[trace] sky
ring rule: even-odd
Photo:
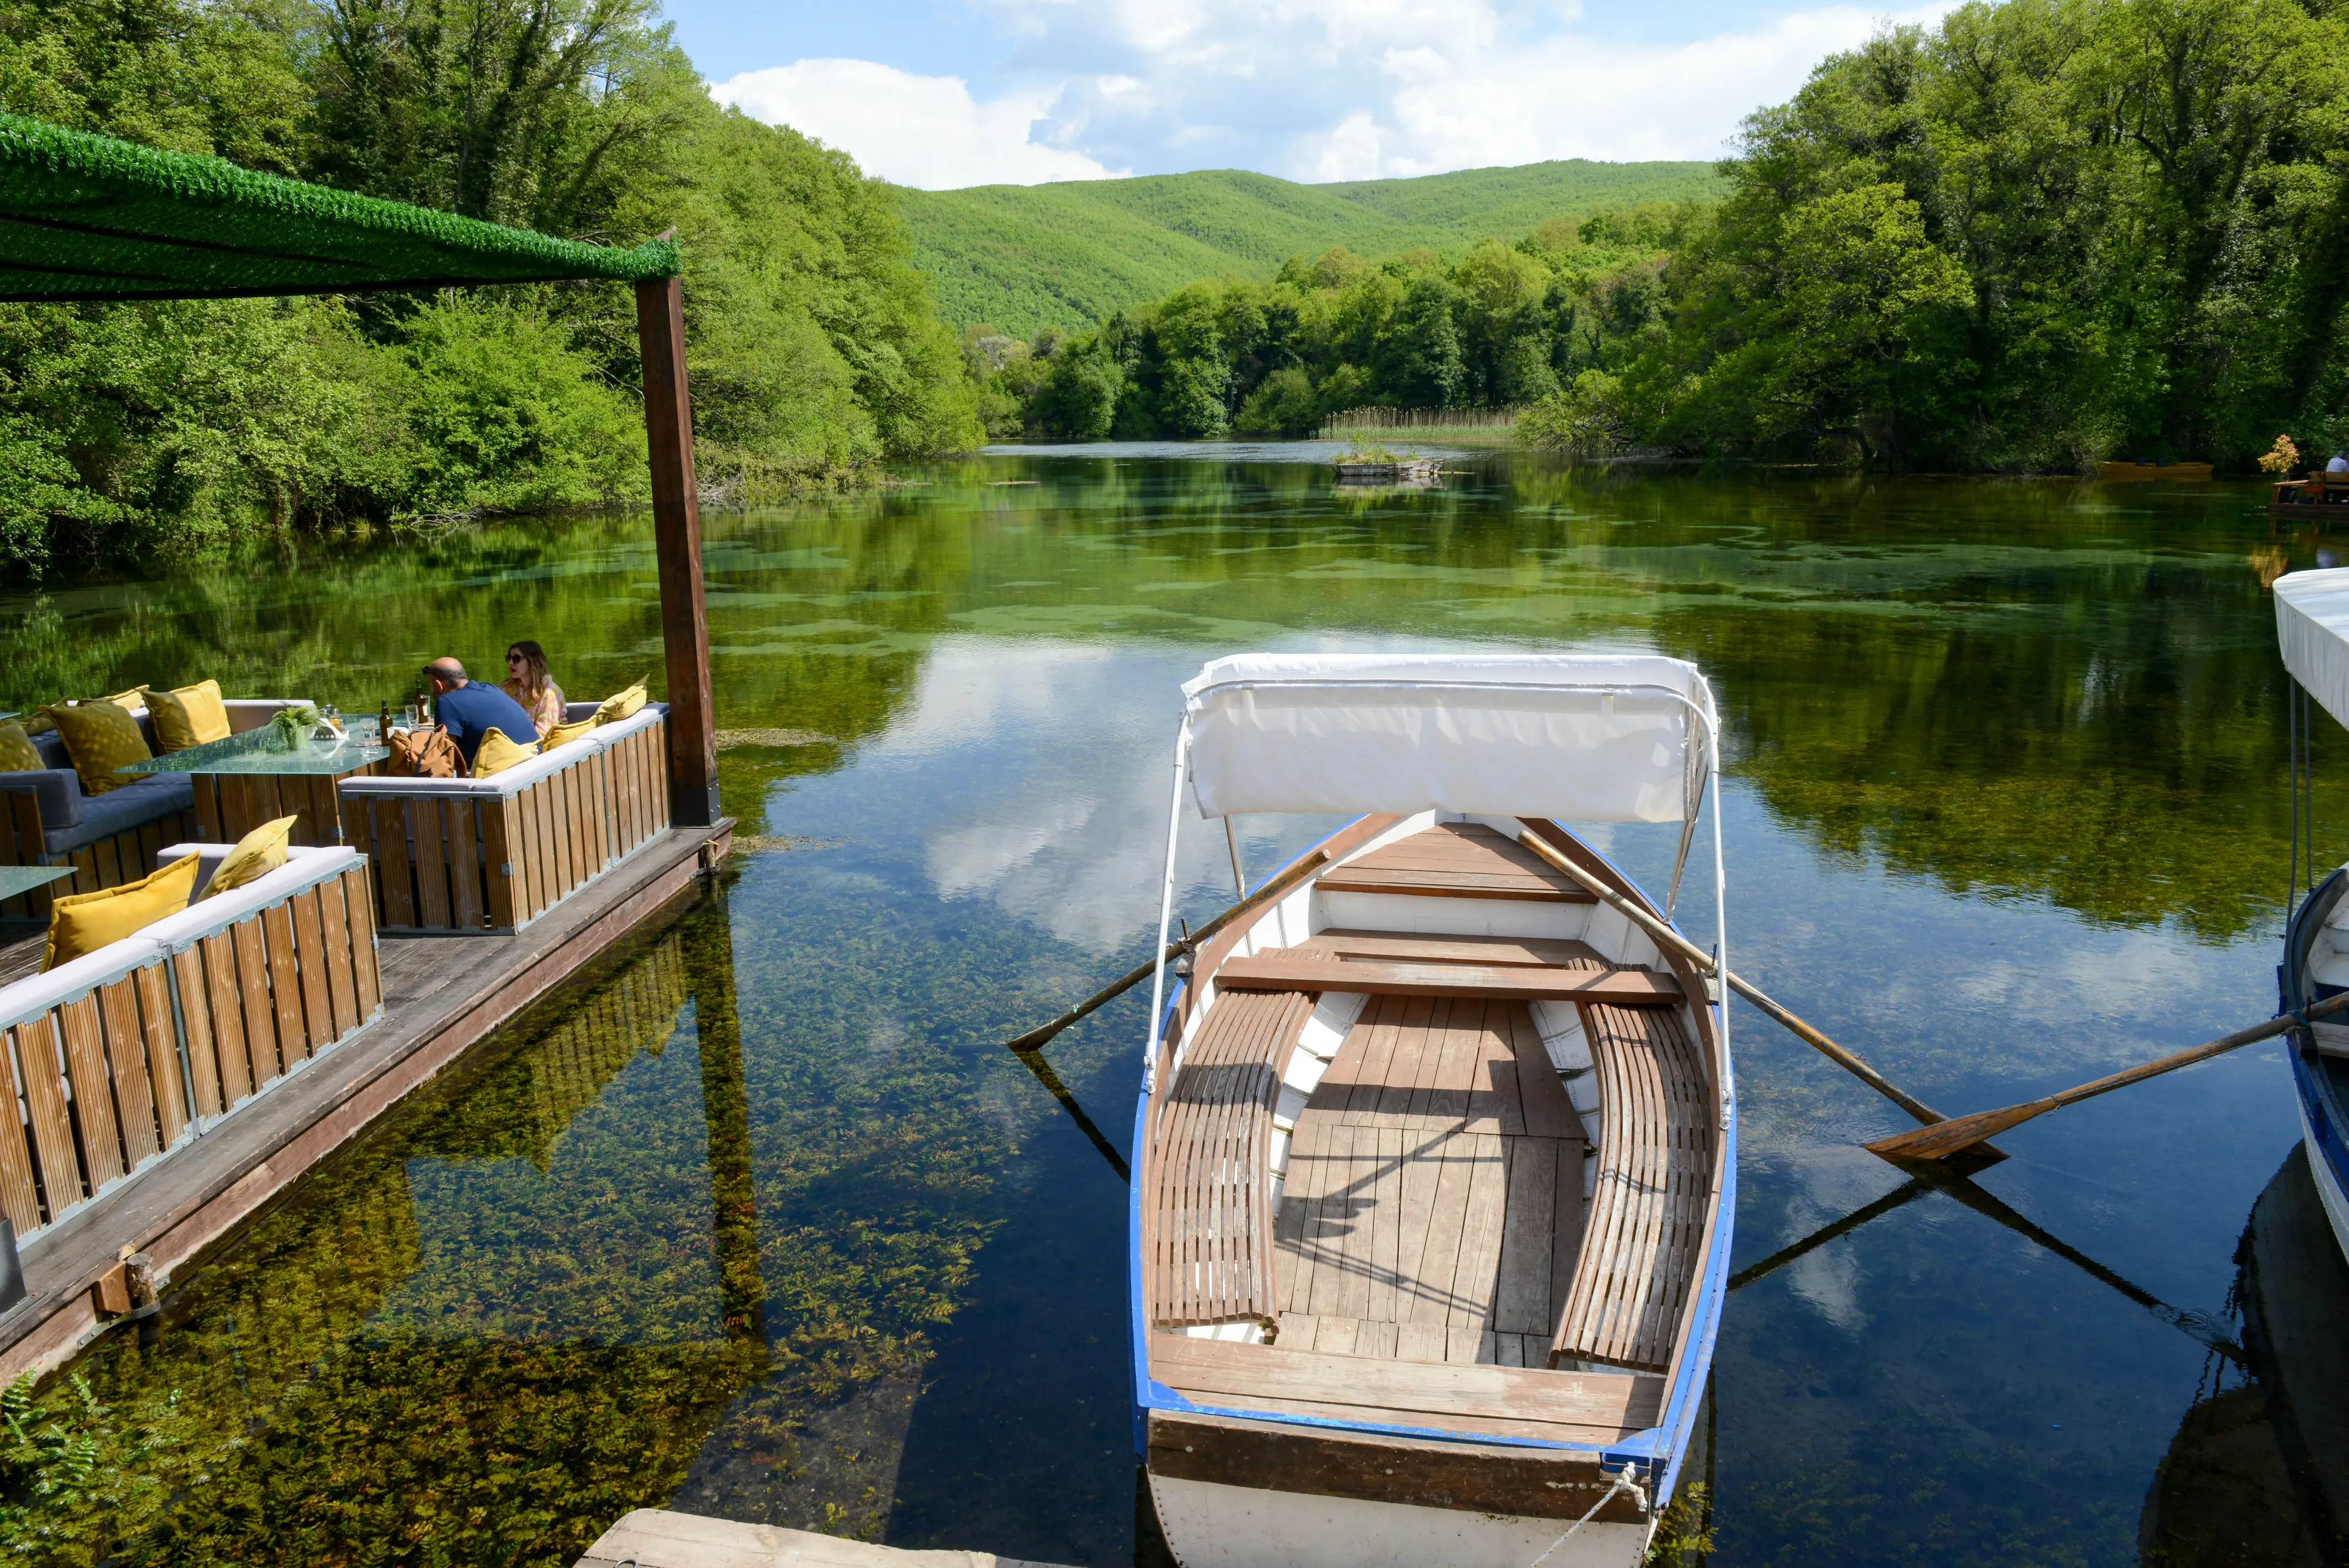
[[[1748,112],[1788,99],[1819,60],[1895,22],[1930,22],[1948,3],[1889,11],[1842,4],[1769,4],[1755,0],[668,0],[666,14],[718,99],[848,151],[870,174],[930,190],[1237,167],[1309,182],[1394,177],[1568,158],[1623,161],[1723,157]]]

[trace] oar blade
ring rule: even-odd
[[[1896,1160],[1940,1160],[1971,1148],[2003,1131],[2058,1107],[2059,1102],[2053,1097],[1961,1116],[1870,1142],[1864,1147],[1884,1158]]]

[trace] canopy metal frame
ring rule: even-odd
[[[1725,860],[1721,824],[1720,746],[1715,716],[1682,691],[1655,684],[1610,682],[1399,681],[1389,680],[1356,682],[1335,680],[1278,681],[1253,680],[1247,684],[1299,690],[1341,690],[1372,686],[1430,691],[1575,691],[1598,696],[1662,697],[1681,705],[1704,747],[1704,766],[1682,819],[1680,857],[1683,863],[1697,815],[1705,815],[1711,826],[1716,940],[1713,947],[1717,973],[1726,973]],[[1155,1076],[1167,1012],[1165,978],[1176,878],[1184,793],[1188,780],[1193,713],[1187,705],[1174,750],[1172,794],[1148,1034],[1143,1062],[1143,1092],[1145,1098],[1156,1091]],[[1729,1049],[1729,1012],[1724,998],[1715,1010],[1723,1059]]]

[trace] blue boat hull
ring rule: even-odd
[[[2349,1063],[2318,1054],[2310,1042],[2295,1033],[2289,1056],[2312,1175],[2340,1248],[2349,1257]],[[2344,987],[2318,982],[2310,971],[2325,926],[2349,890],[2349,867],[2335,871],[2297,909],[2289,926],[2279,976],[2279,1011],[2288,1012],[2339,993]]]

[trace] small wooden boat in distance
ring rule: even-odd
[[[1164,906],[1186,791],[1206,816],[1266,812],[1365,812],[1326,841],[1315,873],[1214,939],[1171,1001],[1161,974],[1133,1144],[1131,1282],[1138,1441],[1161,1531],[1184,1568],[1526,1568],[1530,1563],[1623,1568],[1640,1562],[1674,1490],[1710,1368],[1732,1238],[1735,1122],[1726,1021],[1702,976],[1522,842],[1528,834],[1651,910],[1654,903],[1560,821],[1679,822],[1678,888],[1702,798],[1718,788],[1714,704],[1695,667],[1659,656],[1256,656],[1217,659],[1185,688]],[[1714,919],[1723,915],[1717,811],[1713,838]]]
[[[2098,466],[2098,481],[2108,483],[2133,483],[2159,480],[2206,482],[2213,477],[2213,466],[2207,462],[2144,463],[2129,462],[2103,462]]]

